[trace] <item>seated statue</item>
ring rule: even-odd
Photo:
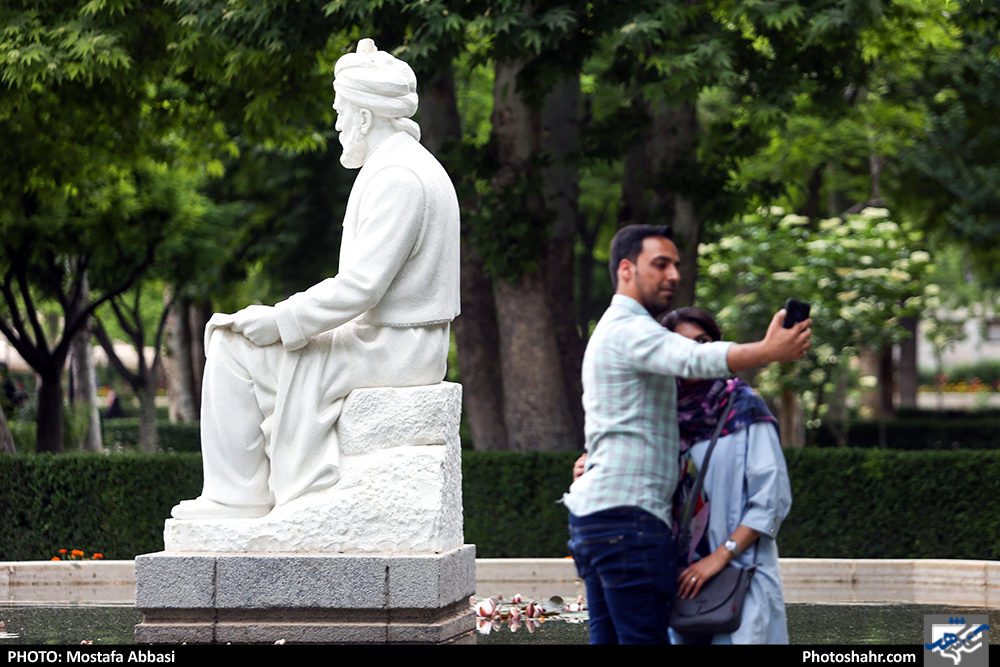
[[[344,167],[360,170],[348,200],[337,274],[271,307],[254,304],[234,314],[214,314],[206,329],[206,364],[203,388],[201,433],[204,471],[203,494],[172,508],[175,519],[254,518],[307,493],[334,486],[340,475],[335,426],[346,396],[355,388],[413,386],[439,383],[445,377],[450,322],[459,314],[459,207],[453,184],[440,163],[419,143],[420,127],[410,119],[417,109],[416,78],[410,67],[364,38],[355,52],[341,57],[335,66],[335,107]]]

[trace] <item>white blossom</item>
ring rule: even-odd
[[[889,217],[889,211],[885,208],[867,207],[860,212],[860,216],[865,219],[870,220],[885,218]]]

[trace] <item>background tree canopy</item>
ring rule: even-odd
[[[816,234],[870,205],[886,209],[904,247],[931,251],[942,243],[965,243],[981,277],[994,280],[1000,176],[996,166],[999,0],[721,0],[693,3],[649,1],[572,3],[505,0],[309,0],[13,1],[0,6],[0,233],[0,330],[39,375],[38,451],[63,448],[61,381],[69,344],[99,307],[104,319],[156,285],[183,323],[169,343],[188,347],[188,374],[197,377],[197,323],[209,300],[221,311],[256,302],[272,303],[335,272],[342,212],[354,175],[338,165],[330,84],[335,60],[367,35],[414,66],[420,83],[422,140],[444,163],[459,190],[463,217],[462,316],[453,324],[471,439],[480,449],[567,450],[583,446],[579,367],[590,328],[611,295],[606,265],[609,238],[624,223],[673,224],[685,264],[680,306],[700,297],[719,309],[754,267],[839,281],[828,264],[802,263],[798,254],[748,253],[730,265],[746,266],[744,275],[698,275],[698,245],[775,229],[766,207],[777,205],[809,219]],[[757,289],[757,302],[733,298],[748,309],[776,310],[784,299]],[[831,330],[867,331],[824,309]],[[150,344],[153,330],[173,331],[166,321],[133,337],[136,345]],[[906,336],[889,322],[887,345]],[[867,256],[843,248],[843,262]],[[183,390],[196,396],[196,379]]]

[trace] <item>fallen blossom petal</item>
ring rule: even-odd
[[[496,603],[492,598],[487,598],[478,603],[476,610],[477,617],[484,618],[491,618],[498,607]]]

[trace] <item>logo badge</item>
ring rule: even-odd
[[[925,615],[924,619],[925,665],[937,667],[988,667],[989,662],[988,633],[988,615],[953,616],[936,615]]]

